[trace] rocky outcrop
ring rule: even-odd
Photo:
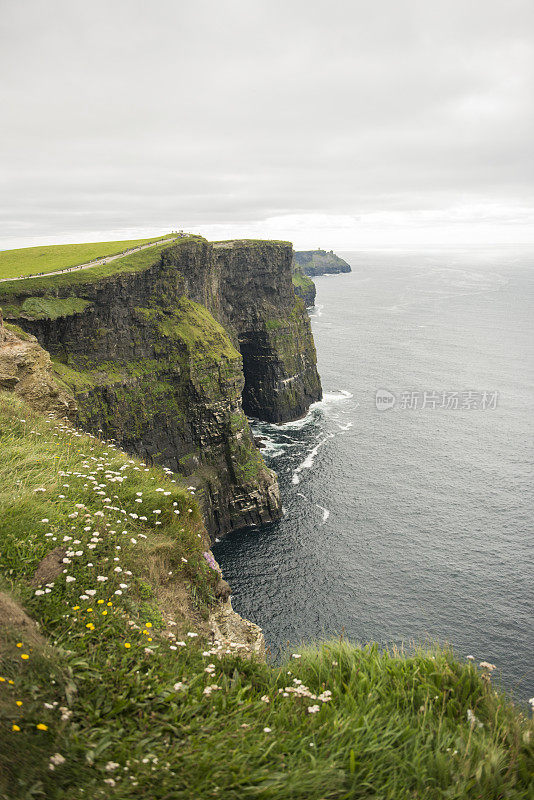
[[[65,418],[74,419],[76,412],[76,403],[68,388],[62,384],[54,373],[50,356],[38,343],[35,337],[27,334],[13,326],[0,325],[0,390],[12,391],[23,399],[34,409],[61,419]]]
[[[294,269],[301,269],[305,275],[314,276],[325,274],[333,274],[351,272],[351,267],[346,261],[330,251],[328,252],[320,249],[309,251],[299,251],[294,253]]]
[[[64,275],[0,285],[0,300],[10,318],[35,337],[50,354],[62,381],[73,390],[78,406],[77,421],[84,429],[116,441],[124,449],[190,477],[205,514],[207,526],[213,536],[229,530],[276,519],[281,512],[276,476],[267,469],[254,443],[243,409],[250,415],[277,422],[298,418],[321,393],[309,323],[303,304],[293,293],[291,282],[291,244],[267,242],[237,242],[210,244],[199,236],[178,241],[154,256],[154,261],[141,269],[128,269],[133,261],[123,258],[121,271],[92,279],[90,269],[74,278]]]

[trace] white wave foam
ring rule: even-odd
[[[292,483],[296,485],[300,482],[300,474],[303,470],[312,468],[317,454],[319,450],[329,439],[333,437],[332,433],[318,443],[299,466],[295,470],[292,477]]]
[[[327,521],[330,515],[330,511],[326,508],[318,504],[316,504],[317,508],[321,509],[323,513],[322,519],[323,523],[323,524]]]
[[[343,431],[345,431],[349,429],[354,425],[352,424],[354,423],[350,422],[345,425],[344,425],[338,423],[338,428]]]

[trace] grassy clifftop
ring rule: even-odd
[[[166,799],[263,797],[268,798],[444,798],[489,800],[532,797],[532,725],[490,684],[490,668],[458,663],[450,652],[437,649],[405,654],[337,642],[301,649],[278,668],[238,657],[239,647],[206,641],[204,621],[213,603],[218,574],[206,557],[206,539],[194,497],[161,469],[150,468],[101,441],[35,413],[14,396],[2,392],[0,396],[0,558],[2,589],[26,608],[29,618],[5,594],[0,596],[0,799],[39,797],[55,800],[98,798]]]
[[[0,279],[21,277],[27,275],[34,275],[72,267],[78,265],[87,263],[93,260],[115,255],[130,249],[154,242],[166,237],[159,236],[144,239],[78,244],[40,246],[4,251],[0,251]],[[167,238],[171,238],[172,234],[168,234]]]

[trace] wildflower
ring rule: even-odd
[[[58,766],[64,763],[65,763],[66,759],[59,753],[57,753],[50,757],[51,766],[49,767],[52,768],[55,766]]]
[[[129,649],[131,647],[131,643],[127,642],[125,642],[124,645],[125,648]]]
[[[22,707],[23,701],[17,700],[16,703],[16,705],[20,707],[21,705]]]
[[[490,671],[490,672],[496,669],[496,665],[490,663],[485,661],[481,662],[480,662],[479,666],[483,669]]]
[[[295,659],[300,659],[301,657],[301,655],[299,654],[294,654],[296,653],[292,654],[292,658]]]
[[[270,733],[272,729],[268,727],[264,727],[263,730],[266,733]]]
[[[147,622],[146,621],[145,626],[148,628],[152,627],[152,623],[151,622]]]
[[[67,576],[66,578],[66,582],[69,583],[73,582],[77,579],[75,577],[71,576]]]
[[[261,698],[261,701],[265,703],[270,703],[270,699],[267,695],[263,695]]]
[[[177,682],[173,687],[174,691],[179,691],[183,689],[185,685],[183,682]]]
[[[316,713],[320,710],[320,706],[318,705],[311,705],[313,706],[308,706],[307,711],[308,709],[308,713],[312,714]]]
[[[105,576],[100,575],[95,579],[99,582],[104,582],[108,580],[109,579]]]
[[[103,782],[108,785],[113,787],[114,786],[116,785],[116,781],[112,778],[108,778],[103,780]]]
[[[24,653],[22,653],[21,656],[22,659],[25,660],[29,659],[29,655]]]
[[[106,764],[105,769],[107,771],[113,771],[119,767],[119,763],[111,761],[110,761]]]
[[[120,595],[118,596],[122,595],[122,590],[119,589],[114,592],[115,595]]]
[[[37,730],[46,731],[48,730],[48,726],[46,724],[40,723],[36,725]]]
[[[467,655],[466,658],[467,660],[474,661],[474,656],[470,655]]]
[[[198,633],[194,632],[189,632],[188,631],[187,636],[191,638],[198,637]]]
[[[12,727],[12,731],[17,732],[21,730],[21,729],[17,724],[13,724]]]

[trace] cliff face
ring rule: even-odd
[[[293,258],[292,267],[292,278],[293,288],[296,296],[301,298],[304,302],[306,307],[311,307],[315,305],[316,291],[316,287],[312,279],[302,271],[302,267],[296,263]]]
[[[68,275],[0,285],[0,305],[51,354],[58,374],[74,393],[78,407],[78,423],[85,429],[113,439],[128,451],[191,477],[212,536],[233,529],[278,518],[281,509],[276,476],[267,469],[255,445],[244,412],[278,422],[300,416],[321,392],[315,365],[315,352],[304,307],[291,291],[291,245],[271,243],[225,243],[213,246],[197,236],[177,242],[154,256],[154,263],[132,272],[125,267],[134,262],[125,258],[122,271],[92,280],[90,270],[78,274],[75,281]]]
[[[290,243],[237,241],[214,244],[214,266],[220,278],[219,304],[216,312],[227,329],[233,332],[233,338],[243,357],[245,384],[243,395],[243,407],[247,414],[271,422],[280,423],[295,419],[305,414],[310,404],[321,398],[321,386],[316,367],[316,356],[309,319],[301,299],[295,296],[292,283],[291,266],[292,251]]]
[[[334,274],[346,272],[351,272],[350,265],[343,259],[333,253],[333,251],[316,250],[312,251],[303,251],[295,252],[294,257],[294,262],[295,268],[299,268],[303,271],[305,275],[312,276],[327,274]]]

